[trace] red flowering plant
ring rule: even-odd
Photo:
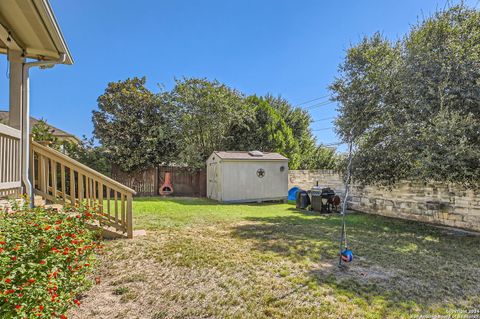
[[[99,245],[97,240],[98,236],[87,224],[96,217],[95,209],[84,205],[70,207],[60,211],[54,209],[38,208],[31,209],[26,205],[21,207],[14,205],[11,210],[0,209],[0,318],[66,318],[65,313],[69,307],[80,304],[76,297],[82,292],[89,288],[92,282],[89,278],[95,258],[95,252]]]

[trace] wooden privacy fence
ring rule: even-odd
[[[35,194],[39,195],[46,199],[56,203],[73,204],[85,201],[89,206],[98,206],[100,211],[104,216],[103,224],[114,228],[118,231],[126,234],[129,238],[133,238],[132,205],[132,197],[135,191],[55,150],[35,142],[31,142],[30,172]]]
[[[159,195],[159,189],[163,184],[166,172],[170,173],[172,184],[174,191],[173,196],[183,196],[206,197],[206,169],[191,169],[187,167],[178,167],[160,166],[134,172],[123,172],[117,167],[113,167],[112,172],[112,178],[125,185],[135,190],[139,196],[155,196]]]
[[[2,124],[0,124],[0,197],[18,196],[21,189],[21,171],[20,144],[21,132],[18,130]]]
[[[163,184],[165,178],[165,174],[170,173],[172,184],[174,191],[173,195],[184,196],[206,197],[206,169],[191,169],[187,167],[159,167],[159,187]]]
[[[130,188],[135,190],[138,196],[153,196],[158,194],[158,168],[149,168],[144,170],[127,173],[114,166],[112,169],[112,178],[117,181]]]

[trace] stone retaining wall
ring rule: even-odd
[[[367,213],[372,213],[387,216],[420,221],[472,230],[480,232],[480,193],[457,186],[438,183],[424,183],[402,182],[391,190],[385,187],[369,186],[363,187],[352,185],[349,200],[349,208]],[[289,170],[289,189],[295,185],[306,190],[315,185],[330,187],[342,197],[344,190],[344,185],[341,175],[337,172],[330,170]]]

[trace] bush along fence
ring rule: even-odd
[[[65,314],[68,309],[80,305],[79,295],[90,287],[91,282],[87,277],[91,273],[95,258],[95,252],[100,248],[97,234],[88,229],[88,221],[96,218],[96,210],[83,206],[72,207],[63,212],[58,212],[54,209],[19,207],[15,203],[11,209],[0,209],[0,318],[67,318]]]
[[[385,187],[352,185],[351,190],[351,195],[348,201],[349,208],[362,212],[431,223],[476,231],[480,231],[480,192],[463,188],[459,186],[440,183],[424,183],[403,181],[391,189]],[[344,184],[341,176],[338,172],[330,170],[290,170],[289,175],[289,188],[295,186],[305,189],[309,189],[318,183],[318,185],[332,188],[341,195],[344,189]]]

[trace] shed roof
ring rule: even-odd
[[[19,51],[23,52],[24,57],[41,60],[55,60],[60,58],[61,54],[65,54],[65,64],[72,64],[73,60],[71,56],[58,24],[56,20],[48,0],[0,0],[0,53],[5,53],[9,50]]]
[[[251,152],[243,151],[215,151],[214,154],[215,154],[220,158],[226,160],[288,160],[288,158],[287,158],[282,155],[278,153],[270,152],[263,152],[263,156],[256,156],[251,154]]]

